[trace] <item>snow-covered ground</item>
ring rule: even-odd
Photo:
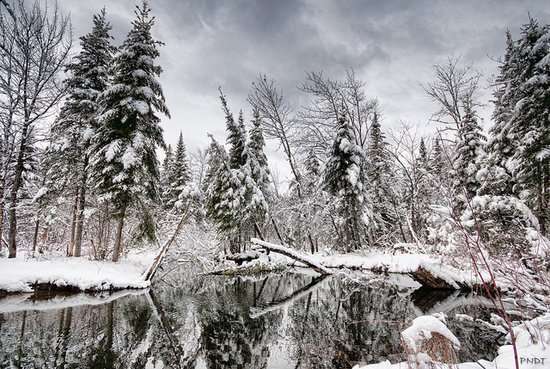
[[[513,328],[515,334],[519,369],[541,369],[550,367],[550,312],[539,317],[525,322]],[[364,366],[355,366],[354,369],[422,369],[426,368],[455,369],[512,369],[516,368],[513,346],[510,344],[499,347],[498,356],[492,361],[481,360],[477,362],[473,362],[454,364],[446,364],[435,362],[428,363],[424,353],[418,353],[418,357],[424,359],[421,365],[404,362],[393,364],[388,361]],[[402,332],[403,341],[413,346],[420,341],[429,337],[432,332],[440,333],[455,345],[459,343],[457,338],[449,331],[445,325],[432,316],[423,316],[414,320],[412,326]],[[510,342],[510,334],[506,338]]]
[[[95,261],[84,258],[53,257],[46,260],[28,257],[23,252],[16,259],[0,259],[0,290],[11,292],[32,292],[32,284],[51,284],[59,287],[70,286],[83,291],[95,291],[134,288],[145,288],[149,286],[149,282],[144,280],[142,274],[149,265],[154,257],[154,253],[132,253],[124,260],[117,263],[106,261]]]

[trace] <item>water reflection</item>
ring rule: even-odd
[[[15,368],[285,368],[350,368],[357,363],[372,363],[388,359],[393,362],[402,360],[399,332],[416,316],[439,309],[449,314],[449,325],[465,345],[461,353],[461,359],[490,358],[494,353],[497,334],[480,330],[476,325],[452,319],[455,313],[465,313],[488,319],[489,310],[476,298],[455,295],[434,297],[427,291],[416,292],[385,283],[365,284],[343,276],[321,277],[286,272],[255,277],[198,276],[182,273],[173,273],[157,283],[152,290],[128,293],[100,298],[82,295],[57,297],[55,303],[50,300],[28,302],[28,295],[0,300],[0,367]]]

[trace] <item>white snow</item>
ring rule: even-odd
[[[83,291],[135,288],[146,288],[151,284],[140,276],[150,263],[153,255],[143,254],[139,256],[131,256],[126,260],[115,263],[104,261],[94,261],[83,258],[70,258],[62,257],[49,260],[38,260],[34,258],[25,258],[23,252],[21,256],[15,259],[0,259],[0,290],[11,292],[32,292],[31,284],[37,284],[48,283],[57,286],[73,286]]]
[[[137,161],[137,156],[135,151],[133,147],[129,146],[131,147],[127,147],[124,153],[121,158],[121,162],[123,165],[124,169],[127,169],[133,166]]]
[[[114,140],[114,141],[110,143],[105,153],[105,158],[107,162],[108,162],[112,161],[118,152],[119,150],[119,144],[118,140]]]
[[[460,349],[460,343],[456,337],[447,327],[442,321],[433,316],[420,316],[413,320],[412,325],[401,333],[403,340],[407,343],[408,347],[416,351],[422,341],[432,338],[432,333],[439,333],[453,343],[454,349]]]
[[[392,273],[412,273],[422,268],[429,272],[434,276],[440,278],[456,289],[460,289],[460,285],[466,285],[471,286],[480,282],[472,271],[458,270],[450,266],[445,264],[439,260],[424,254],[400,254],[376,253],[372,253],[363,255],[354,253],[341,255],[327,256],[314,255],[309,257],[328,268],[344,268],[366,270],[377,270]],[[488,275],[483,277],[488,278]]]
[[[132,102],[132,106],[134,109],[134,110],[143,115],[148,114],[150,110],[149,105],[147,102],[140,100],[136,100]]]

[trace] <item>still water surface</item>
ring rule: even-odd
[[[158,279],[151,290],[98,295],[47,296],[16,296],[0,300],[0,368],[307,368],[350,368],[356,364],[374,363],[388,359],[393,362],[403,360],[399,333],[411,320],[420,315],[442,311],[448,315],[447,321],[450,328],[462,342],[460,360],[493,359],[500,334],[482,328],[454,315],[465,314],[488,321],[490,313],[483,300],[476,297],[442,294],[424,290],[415,290],[381,281],[365,283],[364,278],[339,275],[323,278],[302,273],[284,272],[252,277],[202,276],[186,272],[183,268]]]

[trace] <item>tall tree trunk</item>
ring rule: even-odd
[[[83,170],[79,191],[78,204],[76,222],[76,227],[75,250],[75,257],[81,257],[82,242],[83,232],[84,214],[85,202],[86,198],[87,172],[86,168],[88,164],[88,156],[85,154]]]
[[[40,221],[37,213],[37,218],[35,222],[35,224],[33,236],[32,253],[34,254],[36,251],[38,239],[38,235],[40,223]]]
[[[15,168],[13,184],[11,190],[9,199],[10,206],[8,214],[9,216],[8,244],[9,252],[9,258],[15,258],[17,253],[16,237],[17,231],[17,211],[16,211],[18,199],[18,192],[22,182],[22,176],[24,168],[24,158],[27,145],[26,146],[28,135],[28,124],[24,124],[21,135],[21,140]]]
[[[540,226],[540,230],[543,236],[547,236],[547,202],[547,182],[544,170],[539,166],[539,170],[538,207],[538,217]]]
[[[124,224],[124,219],[125,209],[118,221],[114,249],[112,259],[113,262],[118,262],[119,260],[120,253],[122,252],[122,232]]]
[[[74,255],[75,237],[76,221],[77,213],[77,209],[79,201],[79,190],[77,189],[73,206],[72,211],[71,223],[70,230],[70,237],[69,246],[67,254],[67,256],[71,257]]]
[[[4,195],[4,187],[3,184],[0,190],[0,253],[1,253],[3,249],[4,237],[3,230],[4,232],[4,226],[3,228],[4,220],[4,212],[5,208]]]

